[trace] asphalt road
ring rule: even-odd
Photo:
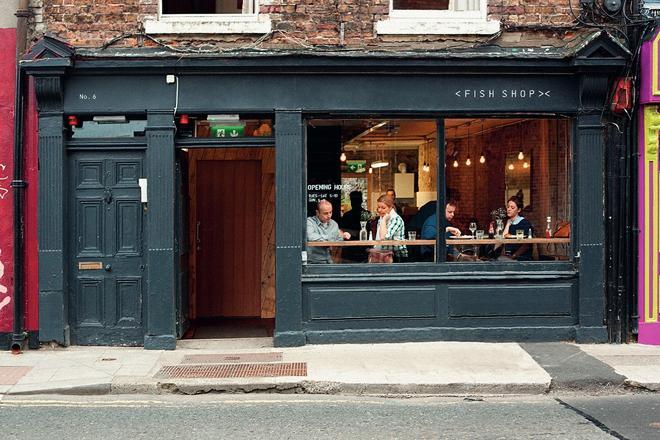
[[[522,439],[526,438],[543,439],[569,438],[574,439],[660,439],[660,395],[644,394],[585,397],[574,395],[449,398],[396,398],[294,395],[110,396],[71,397],[57,396],[5,396],[0,401],[1,439],[158,439],[347,439]]]

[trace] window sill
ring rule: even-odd
[[[462,18],[450,19],[446,18],[442,19],[426,19],[404,18],[391,18],[376,23],[376,30],[379,35],[484,35],[496,34],[500,29],[500,22],[481,19],[466,19]]]
[[[253,15],[232,15],[224,17],[214,16],[184,17],[162,17],[158,20],[147,20],[144,24],[146,33],[153,34],[264,34],[270,32],[272,27],[269,15]]]

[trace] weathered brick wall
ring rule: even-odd
[[[527,120],[522,124],[513,124],[488,133],[483,136],[478,134],[471,137],[469,149],[465,137],[456,141],[451,139],[451,130],[448,136],[446,179],[449,197],[458,200],[458,208],[454,223],[465,232],[469,223],[475,218],[480,228],[485,228],[491,220],[490,212],[496,208],[505,206],[506,192],[505,171],[507,155],[515,157],[522,148],[526,158],[522,161],[513,158],[514,165],[519,166],[526,160],[530,165],[531,200],[523,200],[528,209],[524,215],[531,221],[537,231],[544,230],[546,217],[551,216],[554,224],[557,220],[570,220],[571,214],[570,198],[571,192],[570,165],[570,122],[562,120]],[[451,155],[454,151],[458,152],[459,167],[453,168]],[[484,164],[479,163],[479,155],[483,152],[487,158]],[[466,166],[465,161],[469,153],[473,165]]]
[[[437,36],[430,38],[423,36],[375,36],[374,24],[389,15],[389,0],[261,0],[259,12],[269,14],[276,32],[265,44],[280,45],[340,45],[340,30],[343,24],[343,43],[347,46],[358,46],[400,43],[404,47],[409,44],[422,44],[427,41],[449,41],[457,37]],[[98,47],[119,36],[140,33],[144,20],[157,18],[159,0],[30,0],[35,15],[32,20],[33,40],[45,32],[50,32],[79,47]],[[568,0],[489,0],[488,11],[490,19],[517,26],[524,25],[564,25],[573,22]],[[253,41],[261,36],[255,35],[228,35],[196,36],[183,35],[179,36],[157,36],[170,44],[192,45],[202,41],[206,44],[229,45]],[[134,38],[126,38],[113,43],[118,46],[132,46],[139,42]],[[472,37],[476,42],[484,37]]]

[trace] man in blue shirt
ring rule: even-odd
[[[457,228],[450,225],[456,213],[457,205],[455,201],[451,200],[447,202],[445,209],[445,220],[443,223],[446,234],[446,238],[453,236],[461,236],[461,231]],[[436,239],[438,223],[436,212],[426,219],[422,227],[421,236],[422,239]],[[447,246],[447,255],[455,257],[459,252],[452,246]],[[426,246],[422,247],[422,254],[428,257],[433,252],[433,248]]]
[[[333,210],[332,205],[329,201],[323,199],[317,202],[316,216],[308,217],[306,226],[307,234],[307,241],[340,241],[350,239],[350,234],[340,230],[338,225],[332,218],[332,214]],[[324,246],[307,246],[307,257],[309,263],[333,263],[330,253],[330,247]]]

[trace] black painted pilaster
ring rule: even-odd
[[[577,221],[576,251],[579,256],[579,326],[576,333],[576,342],[607,342],[607,332],[605,322],[605,258],[604,251],[605,229],[605,205],[604,200],[605,190],[604,141],[601,115],[607,94],[608,80],[607,76],[591,76],[583,78],[581,90],[582,113],[577,120],[577,135],[575,149],[575,217]]]
[[[35,76],[35,87],[40,115],[38,140],[39,144],[39,190],[38,213],[39,293],[39,338],[42,342],[53,341],[67,346],[70,342],[70,336],[68,320],[68,310],[66,256],[65,225],[67,188],[65,183],[66,163],[63,130],[62,84],[60,75]]]
[[[276,138],[276,324],[274,338],[274,346],[297,346],[306,344],[302,329],[302,287],[301,283],[302,267],[302,244],[305,210],[303,202],[305,184],[304,180],[304,141],[302,116],[300,111],[278,111],[275,118],[276,126],[275,132]]]
[[[148,121],[146,130],[147,144],[146,176],[148,180],[147,227],[148,291],[147,300],[147,330],[144,342],[145,349],[176,349],[175,310],[175,295],[177,266],[174,245],[175,219],[175,201],[174,186],[175,182],[174,127],[173,112],[169,111],[152,111],[148,113]]]

